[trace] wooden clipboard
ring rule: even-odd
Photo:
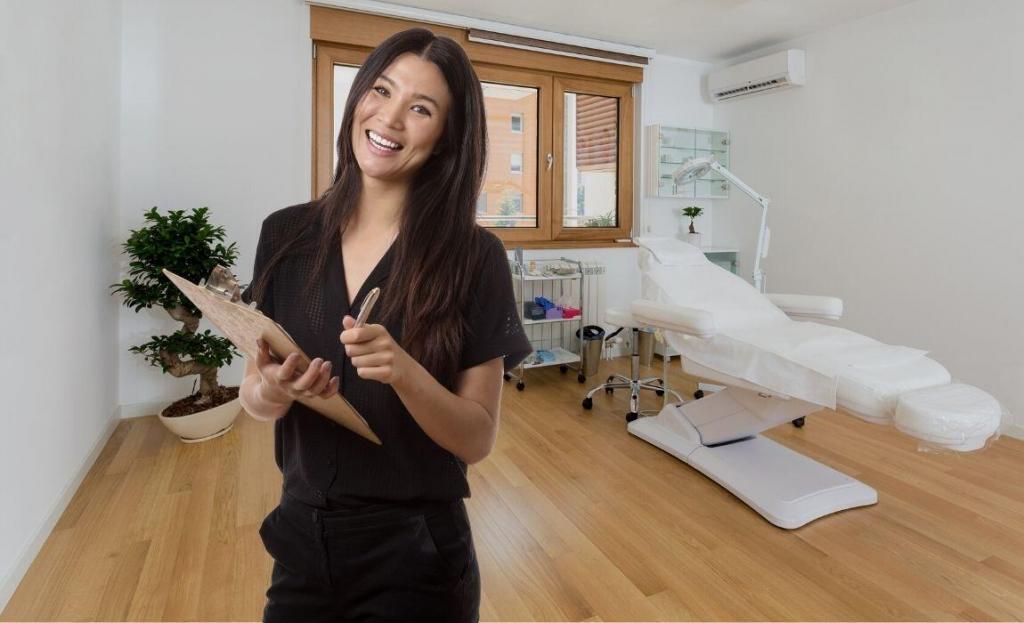
[[[261,338],[268,343],[272,354],[281,362],[291,353],[298,353],[299,361],[297,368],[300,373],[306,370],[311,360],[280,325],[257,310],[241,301],[237,282],[228,269],[218,265],[204,285],[198,285],[165,269],[161,270],[203,313],[215,327],[252,361],[257,359],[256,339]],[[339,392],[328,398],[301,398],[296,400],[374,443],[381,446],[381,442],[366,421]]]

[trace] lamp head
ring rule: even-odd
[[[711,170],[712,165],[714,158],[710,156],[701,156],[692,158],[683,163],[673,174],[673,180],[676,185],[683,185],[703,176]]]

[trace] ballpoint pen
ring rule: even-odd
[[[353,328],[362,327],[365,323],[380,294],[380,287],[375,287],[365,296]]]

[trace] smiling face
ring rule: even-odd
[[[443,132],[451,98],[445,79],[437,66],[411,53],[405,53],[396,58],[377,78],[355,108],[352,130],[352,147],[365,181],[369,178],[388,183],[406,183],[432,154]]]

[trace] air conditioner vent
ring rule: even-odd
[[[740,98],[805,84],[804,51],[795,49],[781,52],[719,70],[708,75],[708,86],[712,99],[717,102]]]

